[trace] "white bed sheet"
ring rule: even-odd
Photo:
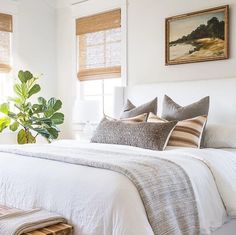
[[[110,234],[117,235],[152,235],[153,233],[147,219],[143,205],[139,195],[135,187],[127,178],[120,174],[111,171],[47,160],[25,157],[12,154],[0,153],[0,203],[22,208],[42,207],[48,210],[59,213],[66,217],[75,227],[75,235],[106,235]],[[209,167],[201,160],[210,155],[226,155],[230,153],[223,151],[211,150],[172,149],[161,153],[161,157],[166,158],[170,158],[185,169],[189,176],[193,185],[197,201],[201,226],[201,234],[209,234],[214,230],[222,225],[228,218],[220,195]],[[127,146],[80,143],[77,141],[58,141],[53,145],[76,147],[84,147],[108,149],[113,151],[148,154],[149,155],[160,156],[159,152]]]
[[[236,154],[236,149],[234,148],[222,148],[220,149],[226,151]]]

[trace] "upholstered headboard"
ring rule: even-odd
[[[135,105],[139,105],[146,102],[155,97],[158,97],[158,113],[161,114],[163,96],[166,94],[168,95],[181,105],[186,105],[196,101],[205,96],[210,95],[210,109],[208,123],[220,123],[222,122],[230,124],[236,124],[236,78],[227,78],[225,79],[221,79],[201,80],[195,81],[173,82],[163,82],[159,83],[138,85],[131,87],[121,88],[117,88],[115,93],[114,104],[115,108],[114,113],[117,117],[121,111],[124,102],[128,97]]]

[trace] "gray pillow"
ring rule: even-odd
[[[127,100],[126,104],[125,104],[120,118],[128,118],[132,117],[137,116],[144,113],[149,113],[151,112],[155,114],[157,113],[157,98],[156,98],[151,101],[142,105],[137,107],[134,105],[132,103],[129,99]]]
[[[208,115],[209,109],[209,96],[206,97],[196,102],[189,105],[183,107],[178,104],[171,99],[171,98],[166,95],[164,96],[163,105],[162,118],[163,118],[170,121],[175,120],[181,121],[184,120],[193,118],[199,116]]]
[[[91,140],[92,143],[100,143],[111,144],[128,145],[148,149],[156,150],[160,150],[160,151],[164,149],[169,139],[170,134],[177,123],[176,121],[167,122],[163,123],[125,123],[121,121],[111,121],[105,118],[100,122]]]

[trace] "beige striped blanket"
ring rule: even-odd
[[[0,234],[3,235],[18,235],[29,232],[34,231],[38,229],[44,228],[48,226],[55,225],[59,223],[66,223],[65,219],[58,215],[44,210],[38,209],[26,210],[22,210],[5,206],[6,205],[0,205]]]
[[[71,148],[48,145],[30,145],[22,147],[0,147],[0,152],[12,153],[25,156],[64,162],[69,163],[111,170],[122,174],[130,179],[136,187],[143,202],[147,215],[147,217],[155,235],[200,235],[198,212],[194,192],[189,177],[181,167],[175,163],[165,159],[144,155],[138,154],[122,153],[105,150],[92,149],[86,148]]]

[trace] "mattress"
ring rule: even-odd
[[[12,154],[0,153],[0,203],[5,204],[24,209],[35,207],[42,207],[46,209],[63,215],[75,228],[75,235],[106,235],[110,234],[117,235],[154,235],[147,218],[143,204],[136,188],[129,179],[122,175],[112,171],[48,160],[28,157]],[[169,149],[161,153],[160,152],[148,150],[127,146],[81,143],[77,141],[58,141],[52,145],[60,147],[64,146],[72,148],[87,148],[100,149],[122,153],[130,153],[134,154],[139,153],[170,159],[184,168],[191,180],[197,200],[201,227],[201,235],[209,234],[223,225],[228,220],[227,215],[218,187],[219,185],[229,204],[233,202],[236,195],[228,198],[231,192],[225,191],[223,185],[232,179],[222,179],[221,174],[216,174],[219,184],[217,187],[215,179],[208,167],[213,167],[213,171],[217,169],[221,170],[224,160],[227,164],[227,158],[232,159],[232,153],[228,151],[209,149],[197,150],[199,149]],[[217,165],[207,165],[207,162],[214,164],[214,161]],[[230,170],[231,165],[226,165]]]

